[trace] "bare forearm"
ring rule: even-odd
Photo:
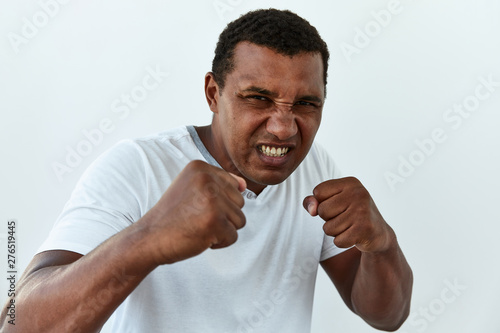
[[[141,237],[139,228],[133,226],[111,238],[87,255],[70,264],[56,267],[46,267],[27,274],[23,277],[18,285],[18,292],[15,298],[17,313],[15,326],[9,324],[2,318],[3,329],[8,333],[10,328],[18,332],[22,331],[51,332],[98,332],[112,313],[154,267],[145,260],[136,250],[140,248]]]
[[[394,243],[391,248],[383,253],[363,253],[361,259],[354,283],[351,296],[354,311],[375,328],[391,331],[396,330],[404,321],[407,317],[409,313],[412,285],[413,281],[412,272],[395,238]]]
[[[39,254],[35,257],[18,285],[15,301],[17,318],[15,326],[8,324],[5,311],[0,316],[0,332],[7,332],[15,328],[15,332],[98,332],[112,313],[150,272],[160,265],[169,264],[196,256],[209,248],[221,248],[233,244],[237,238],[237,230],[245,225],[246,220],[242,210],[244,200],[241,194],[246,188],[245,180],[201,161],[191,161],[175,179],[154,207],[149,210],[139,221],[112,237],[85,256],[65,251],[50,251]]]

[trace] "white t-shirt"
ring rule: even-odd
[[[303,197],[311,194],[314,187],[327,179],[338,178],[338,172],[333,162],[324,150],[314,144],[306,158],[291,176],[280,184],[266,187],[258,196],[248,190],[243,193],[245,200],[243,211],[246,217],[246,226],[238,231],[238,241],[225,249],[208,250],[195,257],[169,265],[160,266],[146,277],[113,314],[113,332],[215,332],[220,333],[281,332],[310,332],[314,288],[318,263],[343,251],[333,244],[333,238],[325,235],[322,229],[323,221],[318,217],[311,217],[302,206]],[[154,206],[176,176],[191,160],[202,160],[220,167],[206,149],[192,126],[175,129],[144,138],[123,141],[99,157],[83,175],[48,238],[38,252],[61,249],[86,254],[110,237],[138,220]]]

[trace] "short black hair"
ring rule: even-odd
[[[234,63],[233,58],[236,45],[241,42],[246,41],[262,46],[267,47],[283,55],[293,56],[303,52],[312,53],[320,53],[322,58],[324,74],[325,94],[326,89],[329,52],[326,44],[317,31],[309,22],[296,14],[288,10],[266,9],[260,9],[248,13],[229,23],[220,35],[215,51],[215,55],[212,64],[212,72],[221,91],[224,87],[226,77],[234,68]]]

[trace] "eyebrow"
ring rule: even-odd
[[[302,96],[298,99],[308,101],[319,103],[323,103],[323,100],[320,98],[316,96],[312,95],[305,95],[307,96]]]
[[[244,92],[253,92],[268,96],[274,97],[278,94],[267,89],[256,86],[251,86],[241,91]],[[302,100],[314,102],[319,103],[323,103],[323,100],[317,96],[313,95],[307,95],[303,96],[299,96],[298,100]]]
[[[265,95],[270,96],[276,96],[277,94],[270,91],[270,90],[256,86],[252,86],[250,87],[245,89],[241,92],[254,92]]]

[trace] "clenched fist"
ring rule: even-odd
[[[313,216],[319,215],[325,222],[323,228],[326,234],[335,237],[334,242],[338,247],[346,248],[355,245],[361,252],[381,252],[389,249],[394,242],[395,235],[392,229],[384,220],[377,208],[369,193],[359,180],[353,177],[325,181],[314,188],[312,195],[305,198],[303,202],[304,208]]]
[[[245,203],[241,192],[245,190],[246,184],[244,180],[221,169],[210,165],[202,161],[191,161],[174,180],[158,202],[138,223],[142,223],[148,239],[148,251],[157,265],[171,263],[195,256],[210,248],[219,248],[226,247],[234,243],[238,238],[237,230],[245,226],[245,217],[241,209]]]

